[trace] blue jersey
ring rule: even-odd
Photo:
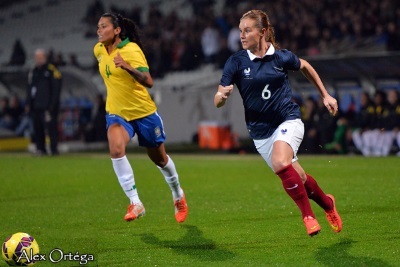
[[[262,58],[256,58],[251,61],[248,51],[242,50],[232,55],[226,62],[220,84],[224,86],[235,84],[239,90],[240,94],[242,98],[245,111],[245,118],[250,137],[254,139],[264,139],[270,137],[278,126],[284,121],[294,119],[300,118],[300,107],[295,103],[291,101],[292,93],[288,78],[288,70],[300,70],[300,61],[298,57],[288,50],[274,50],[272,44],[266,55]]]

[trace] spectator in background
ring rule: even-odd
[[[141,18],[142,10],[143,9],[139,6],[134,6],[129,13],[129,18],[133,21],[135,21],[139,28],[140,27],[142,26]]]
[[[55,67],[59,67],[67,65],[66,64],[66,63],[63,56],[62,52],[55,52],[53,48],[52,48],[48,51],[47,56],[47,63],[54,65]]]
[[[16,129],[21,119],[21,118],[23,111],[19,99],[17,95],[13,94],[10,98],[6,96],[2,98],[0,108],[0,128],[4,128],[13,131]]]
[[[334,132],[336,128],[336,124],[337,118],[332,116],[331,115],[327,110],[323,102],[323,98],[318,98],[317,105],[317,117],[316,119],[318,122],[316,126],[318,134],[319,134],[319,146],[323,147],[325,145],[333,140],[334,136]]]
[[[238,28],[236,27],[232,27],[229,32],[228,35],[227,42],[227,46],[231,53],[234,53],[240,50],[241,49],[240,36],[240,32]]]
[[[58,126],[58,118],[61,88],[61,74],[54,65],[48,63],[45,50],[41,49],[37,49],[34,56],[35,67],[29,72],[26,105],[28,110],[32,116],[34,128],[34,138],[37,150],[36,155],[46,155],[47,153],[45,144],[46,128],[50,139],[51,155],[58,155]]]
[[[331,153],[346,154],[347,152],[347,131],[349,126],[349,122],[347,117],[341,115],[337,121],[336,129],[335,129],[332,142],[328,143],[324,145],[324,149],[328,152]]]
[[[96,111],[91,123],[88,126],[86,130],[85,139],[86,142],[103,142],[107,141],[106,119],[105,121],[106,114],[105,103],[104,98],[102,94],[98,94],[96,97],[96,101],[95,108],[96,106]]]
[[[309,153],[313,154],[318,153],[319,149],[319,134],[317,130],[317,126],[319,122],[318,119],[318,113],[317,102],[314,97],[310,96],[304,101],[304,104],[301,110],[302,112],[302,120],[304,124],[304,137],[301,145],[299,151],[302,153]]]
[[[400,31],[398,27],[394,22],[389,22],[387,26],[387,39],[386,48],[389,52],[390,51],[400,50]]]
[[[32,141],[33,139],[34,131],[33,127],[33,123],[31,118],[27,107],[25,107],[25,109],[22,115],[21,116],[20,122],[15,130],[16,135],[21,137],[23,136],[27,138],[31,138]]]
[[[11,119],[9,103],[9,98],[6,96],[5,96],[1,99],[0,106],[0,128],[11,130]]]
[[[70,53],[69,56],[69,63],[70,65],[75,67],[79,69],[84,69],[84,68],[80,63],[77,58],[77,57],[76,53]]]
[[[359,118],[361,124],[364,121],[368,123],[362,131],[362,132],[357,131],[353,132],[353,140],[357,148],[361,151],[364,156],[382,156],[382,139],[381,130],[385,128],[384,116],[384,112],[386,108],[386,94],[382,91],[379,90],[375,92],[374,97],[372,104],[368,103],[368,99],[366,95],[367,94],[363,94],[361,102],[361,109],[360,113],[363,117]]]
[[[395,139],[397,143],[399,149],[400,147],[400,136],[399,132],[400,124],[400,104],[398,90],[392,89],[387,92],[387,103],[386,108],[383,113],[383,119],[385,128],[381,132],[381,136],[382,156],[387,156],[391,151],[392,147]]]
[[[348,146],[351,141],[351,132],[349,129],[349,124],[353,123],[356,111],[356,106],[354,96],[350,94],[346,94],[341,97],[339,104],[340,110],[339,114],[334,131],[333,139],[331,142],[324,145],[324,149],[328,152],[333,153],[346,154],[348,150]]]
[[[58,68],[66,65],[66,63],[64,59],[64,57],[62,53],[63,52],[58,52],[55,57],[53,62],[49,62],[52,63],[55,67],[59,67]]]
[[[178,70],[191,70],[195,69],[199,66],[200,62],[200,57],[197,55],[201,55],[201,51],[199,51],[196,45],[196,43],[187,41],[183,41],[180,43],[181,47],[181,51],[179,59],[179,66]]]
[[[17,94],[13,94],[10,99],[7,97],[3,97],[1,102],[0,117],[0,128],[5,128],[12,131],[15,131],[17,135],[19,135],[18,130],[23,119],[23,115],[24,111],[19,98]]]
[[[383,156],[382,137],[382,132],[385,128],[384,113],[387,108],[386,92],[379,90],[377,90],[374,95],[375,110],[372,122],[372,130],[369,134],[367,144],[372,151],[372,156]]]
[[[21,106],[21,102],[17,94],[13,94],[11,97],[9,107],[9,111],[11,118],[12,124],[11,126],[12,130],[16,130],[16,129],[20,122],[24,111],[23,107]]]
[[[222,70],[227,60],[231,55],[232,54],[230,50],[227,45],[227,40],[225,37],[221,37],[220,40],[220,50],[216,56],[216,67]]]
[[[362,92],[360,100],[360,111],[355,115],[356,119],[354,120],[355,124],[352,126],[355,128],[352,133],[352,140],[355,146],[363,155],[367,156],[370,154],[369,150],[366,145],[365,136],[369,136],[364,134],[371,130],[374,111],[375,109],[373,103],[370,96],[367,92]]]
[[[104,6],[101,0],[94,0],[87,8],[85,16],[83,19],[83,23],[84,21],[88,27],[88,28],[85,34],[86,37],[93,37],[97,36],[93,33],[92,26],[92,25],[96,24],[99,16],[105,12]]]
[[[165,73],[172,69],[172,53],[170,52],[170,48],[165,40],[158,38],[149,43],[149,45],[145,48],[149,55],[147,59],[149,64],[152,68],[152,74],[155,77],[163,77]],[[96,62],[96,71],[97,69],[97,60]]]
[[[20,39],[17,39],[14,44],[12,52],[11,57],[7,65],[12,66],[22,66],[25,64],[26,58],[26,53],[24,48]]]
[[[201,35],[201,42],[204,59],[205,63],[215,63],[217,54],[220,50],[220,35],[217,28],[216,27],[214,22],[210,21],[208,21],[206,26],[203,31]]]

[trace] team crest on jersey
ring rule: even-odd
[[[244,80],[245,79],[252,79],[250,76],[250,75],[251,70],[249,66],[247,69],[246,67],[243,71]]]
[[[161,131],[160,127],[157,126],[154,130],[155,134],[157,137],[161,136]]]

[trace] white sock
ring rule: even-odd
[[[174,200],[175,199],[179,199],[183,196],[183,192],[180,186],[178,175],[174,163],[171,158],[167,155],[168,159],[168,161],[166,165],[162,168],[157,166],[158,167],[165,178],[165,180],[169,186],[172,192]]]
[[[138,193],[136,187],[134,178],[134,174],[130,164],[126,156],[124,156],[120,158],[112,158],[113,167],[116,174],[119,182],[126,195],[130,200],[130,202],[136,204],[141,202],[138,196]]]

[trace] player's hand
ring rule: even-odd
[[[218,91],[218,95],[219,93],[223,99],[227,99],[231,94],[233,90],[233,85],[228,85],[230,86],[221,86]]]
[[[335,114],[336,116],[338,111],[338,107],[337,100],[336,99],[329,95],[327,95],[323,100],[325,107],[327,108],[331,115],[335,116]]]
[[[116,68],[120,67],[124,69],[128,69],[129,64],[125,61],[119,53],[120,52],[118,52],[116,57],[114,57],[114,61],[113,59]]]

